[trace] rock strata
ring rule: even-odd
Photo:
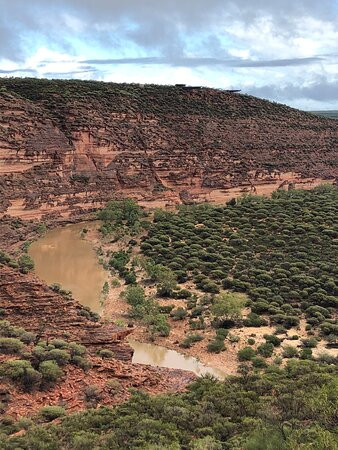
[[[280,187],[312,187],[324,180],[332,182],[337,176],[338,121],[318,117],[288,107],[245,95],[206,88],[193,90],[175,86],[147,86],[96,82],[22,79],[0,79],[0,213],[23,218],[64,218],[73,217],[96,208],[112,197],[131,196],[145,204],[157,206],[195,201],[223,201],[246,192],[266,194]]]

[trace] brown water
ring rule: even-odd
[[[102,307],[100,301],[100,296],[104,282],[108,279],[107,273],[99,263],[97,256],[91,243],[80,236],[83,228],[89,229],[98,226],[98,222],[92,222],[72,225],[52,230],[30,246],[29,253],[35,264],[35,272],[38,277],[49,284],[58,283],[65,289],[72,291],[74,298],[84,305],[89,307],[95,312],[101,313]],[[187,356],[161,346],[145,343],[130,341],[130,345],[134,348],[133,362],[157,366],[191,371],[199,375],[210,374],[220,379],[225,378],[225,373],[218,369],[206,366],[199,362],[196,358]]]
[[[71,291],[74,298],[84,305],[90,307],[93,312],[101,312],[100,296],[103,285],[107,278],[107,273],[98,262],[98,258],[90,242],[84,240],[81,236],[82,228],[98,227],[97,222],[90,223],[82,223],[70,225],[47,232],[43,237],[31,244],[29,250],[29,254],[35,262],[35,273],[48,284],[59,283],[63,288]]]
[[[129,343],[134,350],[132,363],[139,363],[169,368],[186,370],[194,372],[198,376],[210,374],[219,379],[224,379],[226,375],[222,370],[204,365],[195,358],[190,356],[187,356],[161,346],[131,340]]]

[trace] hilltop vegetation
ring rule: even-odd
[[[225,98],[229,100],[229,93],[226,91],[204,88],[213,98],[212,102],[206,103],[202,95],[192,96],[188,94],[193,91],[180,86],[146,84],[146,85],[122,83],[111,83],[95,81],[71,80],[53,80],[29,78],[9,78],[0,80],[0,88],[5,92],[13,93],[22,98],[41,103],[54,114],[62,104],[75,102],[79,106],[84,102],[91,101],[94,105],[98,100],[101,107],[123,113],[130,112],[153,113],[157,115],[169,114],[178,115],[200,114],[212,118],[232,116],[230,117],[257,116],[264,114],[269,110],[274,116],[297,111],[285,105],[275,104],[267,101],[261,100],[266,109],[260,109],[251,104],[254,97],[243,95],[239,97],[244,106],[241,110],[233,104],[224,102]],[[194,92],[199,93],[200,89],[195,89]]]

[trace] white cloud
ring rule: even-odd
[[[22,70],[19,74],[32,73],[36,76],[90,78],[111,81],[123,81],[166,84],[181,83],[228,88],[233,87],[258,91],[266,87],[272,100],[277,92],[285,96],[277,99],[302,107],[316,101],[319,107],[338,107],[338,100],[333,92],[331,101],[328,91],[337,79],[338,67],[338,10],[336,0],[256,0],[168,0],[161,2],[149,0],[61,0],[57,2],[16,0],[10,2],[0,0],[3,13],[0,17],[0,73],[6,76],[7,72]],[[123,63],[107,64],[81,63],[81,61],[140,57],[167,57],[169,62],[158,64]],[[289,97],[285,89],[291,84],[303,95],[311,92],[305,88],[322,79],[323,99]],[[214,63],[218,60],[257,61],[257,67],[243,67]],[[193,65],[187,56],[198,59],[205,58],[209,63]],[[297,58],[311,58],[304,65]],[[288,60],[277,64],[273,64],[273,60]],[[293,95],[298,95],[294,88]]]

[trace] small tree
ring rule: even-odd
[[[211,308],[211,311],[214,316],[219,319],[224,319],[237,320],[241,318],[241,310],[245,305],[247,297],[243,294],[239,294],[233,293],[223,292],[215,297],[215,301]]]
[[[129,286],[128,286],[125,292],[125,297],[128,304],[134,307],[138,305],[142,305],[145,301],[145,292],[143,288],[141,286],[137,285],[131,285]]]

